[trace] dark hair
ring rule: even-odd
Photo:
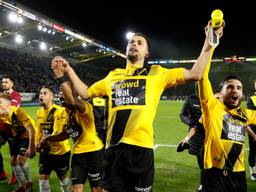
[[[139,36],[143,37],[146,41],[147,43],[148,51],[150,54],[150,46],[151,48],[149,38],[145,35],[143,33],[137,32],[136,34],[135,32],[133,36]]]
[[[223,87],[224,83],[224,81],[222,81],[219,85],[217,89],[216,89],[214,93],[220,93]]]
[[[230,80],[233,79],[240,80],[238,81],[242,82],[240,78],[241,77],[239,77],[235,75],[229,75],[227,76],[226,76],[223,82],[225,83]]]
[[[55,93],[54,89],[52,85],[46,84],[47,85],[43,85],[42,88],[46,88],[50,90],[53,94],[54,95]]]
[[[2,80],[3,78],[10,79],[13,83],[14,85],[15,83],[15,81],[13,77],[7,74],[6,74],[2,76]]]
[[[242,80],[240,79],[241,78],[235,75],[231,74],[231,75],[226,76],[222,82],[221,82],[219,86],[219,89],[220,91],[227,82],[228,81],[234,79],[239,81],[242,82]]]

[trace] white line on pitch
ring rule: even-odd
[[[165,144],[155,144],[153,149],[154,149],[155,152],[157,148],[162,147],[168,147],[175,148],[179,145]],[[249,151],[249,148],[245,148],[245,151]]]

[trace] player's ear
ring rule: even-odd
[[[150,55],[148,51],[147,51],[145,55],[146,60],[148,58],[149,58]]]

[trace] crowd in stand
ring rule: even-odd
[[[47,83],[51,83],[52,81],[49,77],[50,70],[49,67],[50,59],[38,57],[39,56],[34,56],[30,54],[22,53],[15,51],[2,48],[0,48],[0,60],[1,66],[0,71],[0,75],[8,74],[12,76],[16,81],[16,87],[15,87],[18,92],[38,92],[38,88],[42,86],[43,84]]]
[[[3,48],[0,48],[0,66],[1,64],[0,73],[0,77],[4,75],[4,74],[8,74],[12,76],[16,80],[15,85],[15,89],[19,92],[29,92],[38,93],[40,87],[45,84],[52,84],[53,80],[51,77],[50,64],[52,58],[41,57],[37,55],[37,56],[31,54],[18,52],[17,51]],[[94,66],[96,65],[89,62],[88,63],[75,65],[75,70],[80,74],[82,79],[86,78],[89,82],[91,84],[101,78],[105,76],[111,67],[107,65],[101,65],[100,67]],[[99,62],[102,63],[102,61]]]

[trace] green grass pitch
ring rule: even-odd
[[[198,188],[199,182],[199,170],[197,166],[196,157],[188,154],[187,152],[177,153],[175,147],[165,146],[159,146],[155,151],[155,171],[154,192],[193,192]],[[187,126],[180,122],[179,115],[183,102],[181,101],[161,101],[158,110],[154,125],[154,129],[155,144],[175,145],[187,134]],[[35,192],[39,191],[38,186],[38,154],[36,157],[29,161],[34,183],[34,190]],[[248,151],[245,152],[245,160],[247,175],[248,192],[256,191],[256,182],[250,181],[249,175],[247,158],[248,156]],[[1,150],[4,157],[5,170],[10,174],[9,154],[8,145],[5,145]],[[59,192],[60,190],[58,179],[56,177],[55,173],[52,173],[50,181],[52,192]],[[17,185],[11,186],[7,185],[6,181],[2,181],[0,184],[0,192],[9,192],[15,189]],[[35,112],[39,107],[24,107],[30,113],[33,118],[35,117]],[[87,183],[84,191],[90,192],[89,187]],[[248,141],[246,141],[246,148],[248,148]]]

